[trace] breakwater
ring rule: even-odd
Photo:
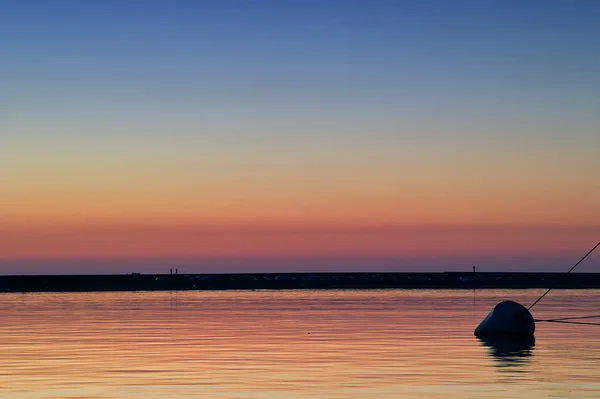
[[[387,288],[410,289],[514,289],[555,287],[564,289],[587,288],[600,288],[600,273],[575,273],[567,275],[563,273],[504,273],[484,272],[404,273],[372,273],[263,273],[241,274],[167,274],[87,275],[23,275],[0,276],[0,292],[51,292],[128,291],[185,290],[234,290],[257,289],[380,289]]]

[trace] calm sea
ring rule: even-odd
[[[483,342],[473,336],[473,330],[499,300],[512,299],[529,306],[543,290],[482,290],[476,291],[420,290],[373,290],[365,291],[272,291],[0,294],[0,399],[65,398],[217,398],[331,398],[600,398],[600,326],[538,323],[535,344],[524,342],[517,345]],[[532,310],[536,318],[599,314],[600,290],[562,291],[553,291]]]

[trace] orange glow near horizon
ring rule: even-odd
[[[320,174],[313,166],[305,176],[295,169],[239,169],[239,177],[222,170],[212,170],[212,175],[203,172],[196,176],[167,168],[162,175],[140,169],[108,170],[87,175],[73,165],[73,172],[60,168],[49,175],[13,180],[4,186],[0,216],[0,259],[125,258],[171,257],[300,258],[320,256],[345,258],[362,257],[485,255],[580,252],[585,244],[600,237],[600,189],[564,178],[555,181],[549,173],[539,177],[534,185],[534,175],[519,177],[512,172],[510,181],[500,185],[476,170],[469,174],[462,168],[440,177],[432,170],[415,173],[392,169],[348,171],[325,169]]]
[[[385,226],[316,226],[252,225],[192,227],[149,225],[122,227],[106,225],[39,225],[30,227],[0,229],[0,253],[4,259],[118,258],[178,258],[209,257],[238,258],[376,257],[419,256],[490,255],[543,253],[548,254],[580,253],[583,243],[590,243],[600,235],[600,227],[546,226]]]
[[[221,257],[226,258],[390,257],[499,256],[511,254],[563,254],[577,252],[600,237],[600,186],[596,183],[598,136],[584,136],[576,143],[558,141],[543,143],[533,139],[540,133],[533,128],[528,137],[474,135],[468,132],[460,141],[439,126],[436,134],[427,127],[411,126],[409,146],[403,133],[367,135],[338,130],[322,137],[285,134],[276,142],[275,136],[261,135],[256,126],[224,137],[204,133],[188,137],[180,133],[181,142],[174,146],[165,133],[153,132],[155,139],[146,141],[140,131],[127,137],[102,140],[100,135],[81,140],[43,139],[32,146],[26,141],[0,159],[0,259],[151,258]],[[486,131],[488,125],[482,125],[476,131]]]

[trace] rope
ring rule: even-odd
[[[582,322],[574,321],[554,320],[537,320],[535,321],[544,322],[550,322],[559,323],[570,324],[589,325],[596,325],[600,326],[600,323],[592,322]]]
[[[596,315],[592,316],[584,316],[570,317],[566,317],[551,319],[537,319],[534,321],[539,322],[552,322],[569,320],[584,319],[596,318],[600,318],[600,315]]]
[[[572,271],[585,259],[599,246],[600,246],[600,242],[598,242],[593,248],[570,269],[566,272],[564,276],[568,275],[571,271]],[[545,296],[554,288],[559,284],[556,283],[550,288],[535,301],[528,309],[529,310],[534,306]]]

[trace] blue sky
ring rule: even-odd
[[[519,115],[517,105],[543,113],[536,103],[545,102],[548,116],[566,104],[551,97],[559,94],[570,97],[570,106],[585,105],[582,114],[593,109],[587,101],[594,96],[600,80],[597,76],[600,4],[590,1],[479,1],[403,1],[254,1],[92,1],[88,2],[68,1],[3,1],[1,26],[3,61],[2,71],[8,84],[1,99],[25,106],[23,102],[53,100],[77,105],[77,99],[86,98],[84,105],[107,106],[135,101],[157,106],[201,105],[222,107],[251,100],[260,111],[270,108],[273,114],[291,107],[317,113],[320,107],[343,108],[361,106],[365,113],[395,110],[401,105],[415,110],[437,103],[464,115],[467,106],[488,114],[506,112]]]
[[[228,224],[234,219],[252,223],[371,223],[496,223],[551,224],[588,228],[600,225],[599,203],[600,139],[600,2],[594,1],[4,1],[0,3],[0,187],[0,217],[20,226],[57,220],[85,223],[91,238],[98,220],[109,220],[125,230],[132,215],[157,224],[183,220]],[[10,248],[0,245],[0,259],[19,255]],[[41,229],[26,240],[48,244]],[[511,253],[511,247],[497,247],[495,254]],[[571,242],[563,251],[568,257],[575,247]],[[184,247],[182,257],[194,255]],[[339,241],[340,249],[353,246]]]

